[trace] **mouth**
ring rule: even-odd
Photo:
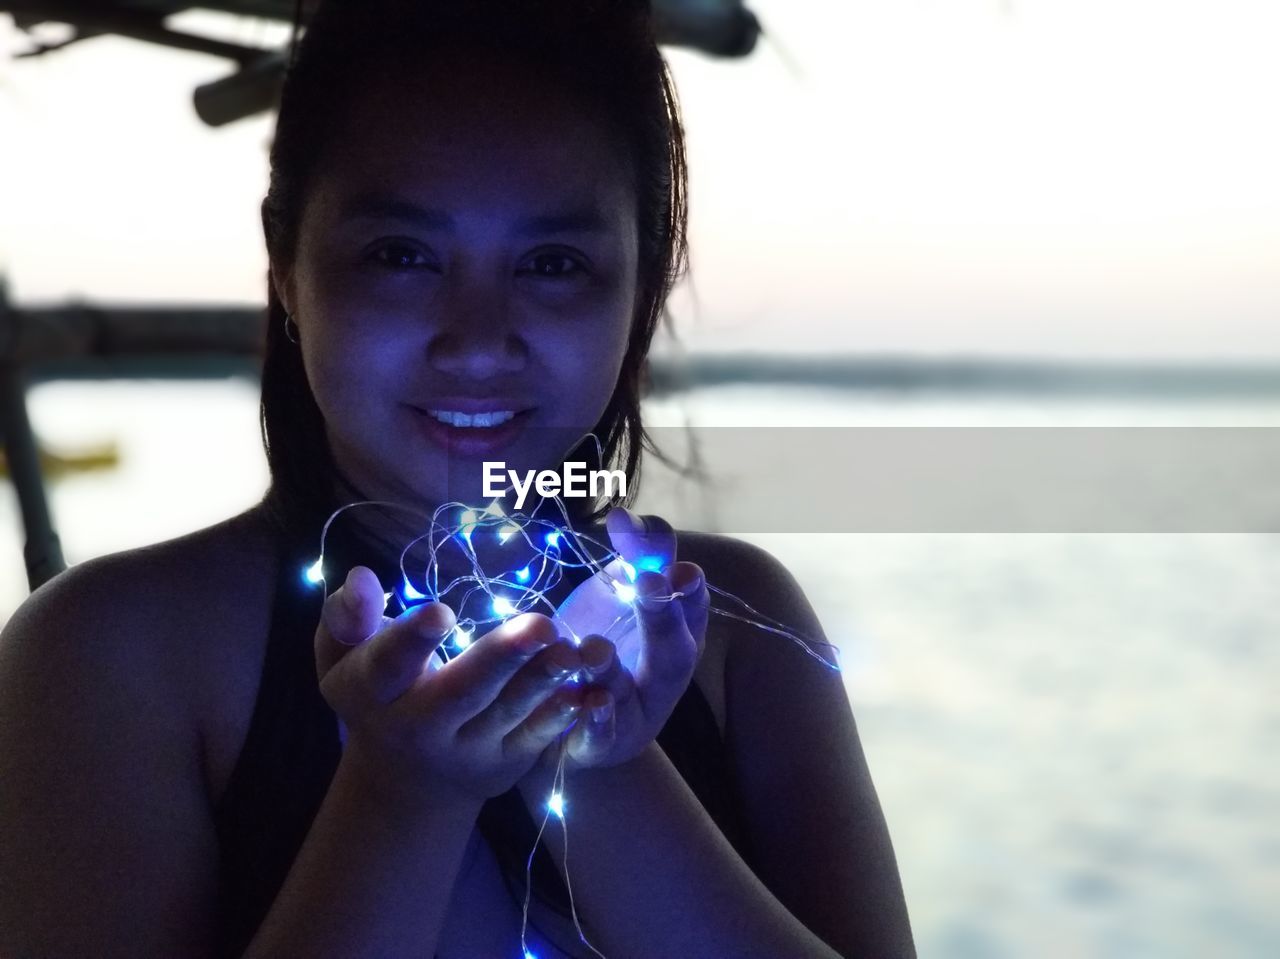
[[[515,418],[518,413],[523,411],[508,410],[474,413],[440,409],[427,409],[422,412],[447,425],[461,428],[484,429],[499,426]]]
[[[490,410],[474,412],[443,408],[428,408],[409,406],[423,434],[437,446],[451,454],[467,457],[488,457],[511,445],[523,432],[534,412],[534,408]]]

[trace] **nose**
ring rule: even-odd
[[[468,280],[459,279],[451,284],[446,296],[438,304],[435,328],[427,346],[427,362],[435,371],[462,379],[480,380],[522,371],[528,358],[528,347],[512,320],[511,304],[500,284],[475,278]]]

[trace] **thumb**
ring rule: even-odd
[[[606,517],[606,526],[612,546],[622,557],[639,571],[661,572],[676,559],[676,535],[671,525],[660,517],[652,515],[641,517],[622,507],[615,507]]]
[[[376,575],[366,567],[357,566],[350,571],[344,583],[325,600],[315,641],[317,675],[322,681],[332,667],[351,650],[372,636],[383,625],[384,593]]]

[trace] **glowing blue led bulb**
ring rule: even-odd
[[[519,570],[514,574],[518,582],[524,583],[528,582],[531,576],[531,571],[529,565]]]
[[[514,536],[520,533],[521,528],[513,524],[506,524],[498,529],[497,534],[500,542],[505,543]]]
[[[522,959],[538,959],[535,953],[526,948],[523,952]]]
[[[463,650],[469,647],[473,641],[473,632],[460,624],[455,627],[453,638],[453,644],[459,650]]]
[[[664,557],[656,555],[641,556],[635,563],[635,568],[642,571],[647,571],[660,572],[664,564]]]
[[[560,536],[559,531],[553,530],[547,532],[544,538],[545,544],[549,547],[558,547]]]
[[[517,607],[505,596],[497,595],[493,598],[492,605],[492,609],[494,614],[501,617],[506,617],[516,614],[518,611]]]
[[[304,571],[304,580],[308,583],[314,585],[322,583],[324,579],[322,567],[322,559],[318,559]]]
[[[427,596],[414,587],[406,575],[403,580],[402,589],[402,594],[406,603],[416,602],[426,600]]]
[[[563,820],[564,816],[564,798],[562,793],[556,791],[551,794],[547,803],[548,809],[558,818]]]
[[[630,604],[634,602],[638,594],[636,587],[628,583],[624,583],[615,581],[613,585],[614,590],[618,597],[625,603]]]

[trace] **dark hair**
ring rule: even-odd
[[[655,41],[648,2],[638,0],[326,0],[313,15],[286,74],[272,148],[269,190],[261,208],[267,249],[273,263],[289,264],[295,254],[304,197],[343,107],[359,97],[364,77],[422,62],[434,54],[460,49],[490,52],[548,74],[594,104],[619,135],[634,176],[639,231],[638,290],[629,340],[616,387],[594,431],[603,445],[603,464],[627,471],[629,502],[638,486],[642,450],[656,451],[640,419],[640,402],[649,348],[669,293],[686,264],[687,174],[684,137],[673,81]],[[262,376],[261,425],[273,490],[267,501],[277,521],[289,524],[311,521],[333,509],[331,484],[338,474],[326,440],[322,416],[309,387],[298,347],[285,336],[285,309],[269,281],[265,356]]]

